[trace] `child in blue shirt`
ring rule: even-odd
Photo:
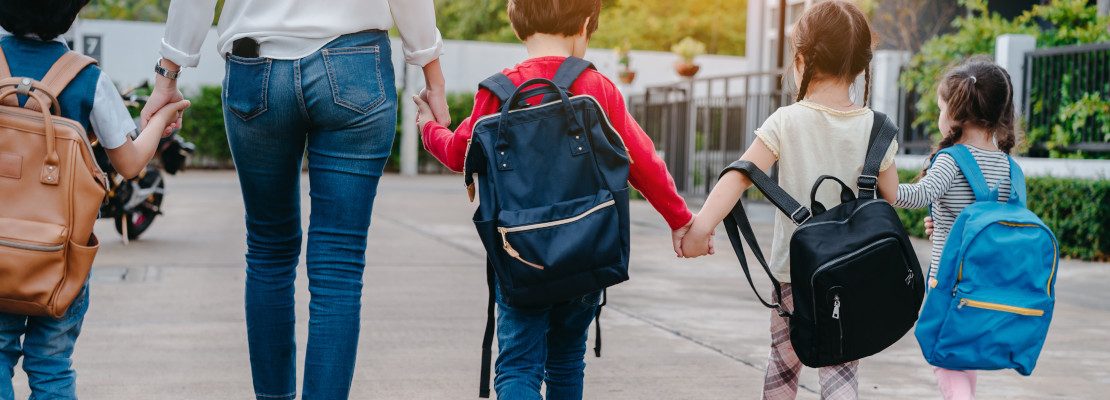
[[[12,380],[14,367],[21,356],[32,394],[31,399],[76,399],[76,374],[72,367],[71,357],[89,302],[87,283],[61,319],[44,316],[28,316],[0,313],[0,400],[14,399]],[[170,104],[157,113],[134,139],[135,125],[112,81],[96,65],[89,65],[82,70],[61,93],[56,93],[62,116],[82,124],[87,133],[94,134],[106,151],[114,169],[127,179],[133,178],[141,172],[154,155],[161,136],[176,127],[177,115],[189,106],[188,100]],[[79,11],[89,0],[6,0],[0,3],[0,45],[12,76],[41,80],[55,62],[70,50],[60,35],[69,30]],[[19,104],[24,106],[27,99],[20,95]]]

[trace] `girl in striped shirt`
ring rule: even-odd
[[[949,70],[938,84],[939,128],[943,135],[937,150],[956,145],[967,146],[990,186],[997,189],[1001,200],[1010,197],[1009,162],[1007,155],[1015,145],[1016,133],[1012,86],[1008,72],[988,59],[974,58]],[[930,207],[933,224],[931,259],[929,274],[930,287],[935,282],[936,268],[950,230],[958,215],[975,200],[971,187],[952,157],[934,152],[935,159],[922,173],[917,183],[899,185],[895,207],[916,208]],[[976,378],[975,371],[959,371],[934,368],[941,392],[946,400],[974,398]]]

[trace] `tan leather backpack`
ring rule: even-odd
[[[93,227],[107,190],[107,179],[96,163],[90,143],[82,124],[62,117],[56,97],[81,70],[95,61],[86,56],[69,51],[55,63],[41,81],[11,76],[6,59],[0,49],[0,312],[24,315],[62,317],[81,290],[89,274],[99,243],[93,233]],[[18,107],[17,94],[29,96],[25,106]]]

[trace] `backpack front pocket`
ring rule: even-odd
[[[1051,310],[1053,299],[1048,297],[1022,297],[969,293],[959,293],[953,300],[953,305],[948,311],[935,346],[934,359],[948,366],[970,369],[1017,369],[1019,373],[1028,374],[1034,366],[1048,328],[1051,314],[1045,310]],[[1006,360],[1004,365],[994,364],[989,360]]]
[[[13,301],[46,304],[65,272],[65,227],[54,224],[7,218],[0,218],[0,299]]]
[[[502,211],[499,217],[498,231],[502,246],[502,253],[515,267],[511,271],[518,284],[532,284],[547,279],[563,277],[595,268],[621,263],[621,242],[616,202],[610,192],[602,191],[595,195],[562,202],[549,206],[513,211]]]

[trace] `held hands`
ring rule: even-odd
[[[184,99],[182,94],[178,89],[175,81],[159,76],[145,105],[141,111],[140,115],[141,129],[146,127],[154,115],[161,110],[167,105],[180,102]],[[169,136],[173,131],[182,127],[182,116],[181,111],[188,107],[188,104],[177,110],[178,113],[166,121],[167,123],[162,134],[163,137]]]
[[[431,121],[438,121],[435,116],[432,106],[428,103],[427,93],[425,90],[419,95],[411,97],[417,107],[416,120],[415,122],[419,131],[423,132],[425,125]]]
[[[163,137],[167,136],[172,133],[173,126],[180,126],[181,115],[191,104],[189,100],[180,99],[166,104],[152,113],[149,117],[144,117],[143,127],[147,127],[161,131]],[[144,113],[148,107],[144,107]]]
[[[681,240],[681,249],[679,253],[681,257],[688,258],[694,258],[706,255],[711,255],[715,254],[713,238],[716,225],[709,221],[704,217],[695,216],[691,224],[689,229]]]

